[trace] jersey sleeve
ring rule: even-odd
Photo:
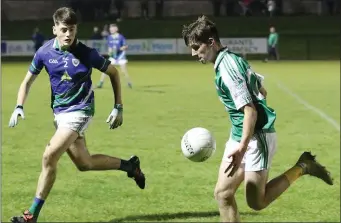
[[[91,49],[90,52],[90,59],[92,66],[93,67],[97,69],[102,72],[105,72],[107,69],[110,63],[110,61],[106,59],[101,55],[100,55],[96,49]]]
[[[121,36],[121,40],[120,43],[121,41],[121,46],[126,46],[126,39],[122,34]]]
[[[29,68],[29,70],[32,74],[37,75],[40,73],[44,66],[43,60],[42,57],[42,53],[40,49],[35,53],[35,54]]]
[[[260,75],[260,74],[255,72],[255,74],[259,83],[260,83],[260,87],[264,85],[264,76]]]
[[[107,36],[105,40],[108,47],[109,48],[111,48],[110,40],[110,36]]]
[[[246,81],[244,77],[240,72],[236,63],[233,59],[224,58],[221,62],[219,66],[219,70],[222,80],[223,84],[226,86],[229,91],[236,108],[238,110],[244,106],[252,102],[252,98],[250,93],[247,87]]]

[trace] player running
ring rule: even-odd
[[[240,56],[232,52],[221,44],[216,26],[203,15],[192,23],[184,27],[182,33],[186,45],[192,47],[192,56],[197,56],[202,63],[209,62],[214,63],[216,89],[219,97],[229,114],[232,125],[230,137],[225,146],[225,151],[223,156],[215,189],[215,197],[218,202],[219,209],[222,222],[238,222],[240,219],[234,194],[243,180],[245,181],[246,199],[249,207],[255,210],[262,210],[275,200],[296,180],[300,177],[307,174],[321,179],[329,185],[333,184],[330,174],[322,165],[317,162],[310,152],[304,152],[293,166],[282,174],[268,182],[268,175],[273,157],[277,148],[277,138],[274,125],[276,117],[275,111],[267,105],[265,98],[259,91],[266,92],[260,77],[251,68],[247,61]]]
[[[86,145],[84,133],[94,115],[94,95],[91,78],[92,68],[96,68],[109,76],[114,92],[114,107],[107,120],[110,129],[115,129],[122,125],[123,119],[123,108],[121,96],[121,90],[119,74],[114,66],[94,49],[88,47],[76,39],[77,25],[77,18],[75,12],[68,8],[64,7],[58,9],[53,16],[54,23],[53,30],[56,37],[45,44],[36,52],[30,67],[19,89],[16,107],[10,119],[9,126],[14,128],[18,123],[18,116],[24,117],[23,105],[26,100],[31,86],[44,66],[50,78],[52,95],[51,96],[51,105],[54,115],[54,120],[56,131],[46,147],[43,155],[41,171],[36,192],[36,196],[30,208],[21,216],[12,217],[11,221],[15,223],[28,222],[36,222],[38,218],[40,211],[52,188],[56,178],[57,164],[61,156],[66,152],[79,170],[84,171],[119,170],[127,172],[127,176],[134,179],[137,185],[143,190],[145,186],[145,177],[140,168],[140,162],[138,156],[133,156],[128,160],[124,160],[106,155],[98,154],[90,155]]]
[[[132,88],[132,83],[128,74],[127,67],[126,65],[128,61],[126,57],[126,50],[128,47],[126,43],[126,40],[124,36],[118,32],[118,26],[115,24],[111,24],[109,30],[110,30],[110,34],[107,38],[108,50],[109,59],[113,65],[120,65],[121,70],[123,73],[128,83],[128,87]],[[103,72],[100,79],[100,81],[97,86],[98,88],[102,88],[103,87],[103,83],[106,75]]]

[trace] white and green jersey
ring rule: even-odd
[[[250,65],[240,56],[231,52],[227,49],[223,49],[218,55],[214,67],[216,74],[215,78],[216,90],[221,101],[224,105],[230,116],[230,119],[232,123],[231,135],[232,139],[240,142],[242,135],[242,133],[244,114],[240,109],[247,104],[252,102],[256,107],[258,114],[257,120],[254,133],[261,131],[266,132],[274,132],[275,130],[274,125],[276,117],[276,113],[272,108],[268,107],[264,96],[259,92],[262,82],[261,78],[253,71],[251,69]]]

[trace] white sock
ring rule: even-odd
[[[127,69],[125,64],[121,64],[120,66],[121,70],[125,77],[128,83],[132,83],[131,82]]]
[[[103,83],[106,76],[106,74],[104,73],[102,73],[100,79],[100,83]]]

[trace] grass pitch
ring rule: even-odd
[[[217,97],[213,80],[213,68],[209,65],[202,65],[194,62],[129,62],[128,67],[134,86],[133,90],[128,89],[122,76],[124,108],[124,124],[118,129],[111,131],[105,121],[113,106],[113,95],[108,78],[103,89],[96,90],[96,114],[86,134],[89,150],[93,153],[103,153],[128,159],[132,154],[138,155],[147,178],[146,190],[141,190],[123,172],[115,171],[79,173],[66,154],[60,160],[56,183],[42,210],[39,221],[44,222],[67,222],[152,221],[220,221],[213,195],[218,169],[230,128],[228,116]],[[312,151],[320,162],[327,166],[335,180],[334,186],[330,186],[317,179],[305,176],[298,180],[276,201],[265,210],[258,212],[251,210],[245,202],[243,186],[238,190],[236,197],[242,221],[257,222],[324,221],[322,222],[340,221],[340,131],[313,110],[302,105],[297,99],[280,88],[284,86],[306,103],[322,111],[336,123],[340,123],[340,85],[339,62],[312,62],[287,62],[271,63],[251,62],[254,69],[266,77],[265,81],[269,94],[268,104],[277,111],[276,129],[278,133],[279,147],[270,172],[271,178],[280,174],[295,163],[300,154],[305,150]],[[35,194],[36,185],[41,168],[41,159],[45,146],[54,132],[53,115],[50,109],[50,89],[47,74],[42,72],[32,87],[25,109],[26,120],[20,121],[18,126],[13,129],[7,128],[9,119],[15,105],[18,87],[27,70],[29,62],[24,63],[4,63],[2,70],[2,221],[8,221],[11,216],[16,215],[30,206]],[[217,139],[217,151],[206,163],[192,163],[181,155],[180,142],[181,138],[188,129],[197,126],[202,126],[212,131]],[[98,82],[100,72],[94,71],[93,76],[94,85]]]

